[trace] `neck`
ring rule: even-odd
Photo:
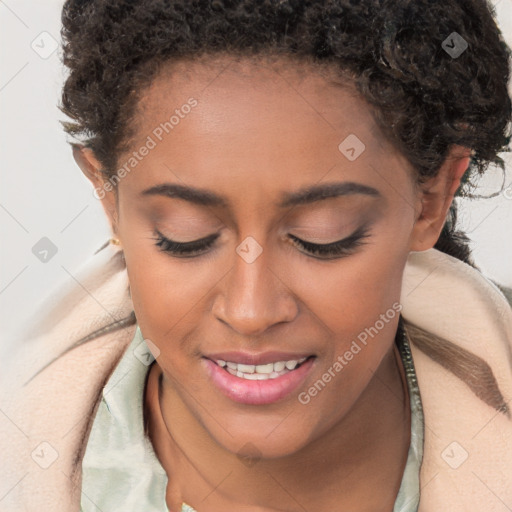
[[[169,479],[166,500],[170,511],[180,511],[182,502],[188,503],[199,511],[206,509],[210,512],[234,509],[246,512],[288,510],[298,508],[311,510],[320,508],[391,511],[401,482],[410,442],[410,408],[404,369],[397,349],[394,343],[374,374],[368,385],[348,413],[324,435],[291,455],[274,459],[254,459],[245,463],[235,454],[226,450],[216,442],[190,412],[166,378],[156,362],[150,370],[145,397],[145,412],[148,424],[148,432],[156,454]]]

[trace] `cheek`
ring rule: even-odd
[[[287,284],[304,303],[306,309],[314,312],[317,319],[336,336],[346,339],[357,334],[363,329],[374,324],[379,317],[392,307],[393,303],[399,302],[403,271],[408,253],[406,237],[400,234],[374,230],[373,234],[366,245],[360,247],[358,251],[347,257],[327,263],[299,258],[290,259],[287,264],[281,266],[279,276],[282,281]]]
[[[154,245],[154,241],[149,239],[154,235],[148,231],[137,239],[124,237],[123,243],[131,295],[137,320],[142,332],[158,346],[169,346],[179,340],[180,350],[173,353],[177,354],[182,351],[190,352],[193,348],[187,342],[191,335],[208,319],[203,317],[208,311],[209,293],[229,270],[230,266],[217,259],[215,264],[209,262],[207,256],[199,259],[182,260],[173,258]]]
[[[199,336],[196,331],[200,325],[199,310],[202,295],[204,295],[204,280],[199,272],[185,271],[179,266],[171,262],[169,257],[150,244],[145,244],[149,247],[137,250],[127,246],[125,255],[132,299],[138,325],[146,338],[152,341],[160,351],[157,359],[161,368],[165,368],[167,377],[173,381],[176,388],[186,381],[189,392],[196,393],[201,392],[201,384],[196,377],[197,373],[191,370],[197,362],[196,344],[190,340],[197,340]]]
[[[329,382],[326,387],[329,391],[316,394],[316,390],[311,387],[311,406],[323,412],[326,423],[338,421],[341,410],[346,412],[367,385],[378,368],[394,340],[400,309],[400,295],[402,274],[407,256],[406,244],[387,236],[376,237],[372,246],[368,246],[362,251],[331,266],[304,266],[301,270],[301,277],[295,289],[305,301],[305,307],[315,313],[315,320],[321,324],[330,336],[331,342],[324,355],[321,373],[323,382]],[[289,268],[290,279],[299,269]]]

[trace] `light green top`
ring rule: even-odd
[[[145,342],[138,325],[134,337],[103,389],[103,397],[98,407],[82,463],[82,487],[81,512],[169,512],[165,499],[167,483],[167,476],[156,456],[150,441],[144,434],[143,415],[143,400],[145,380],[150,365],[154,359]],[[411,442],[406,466],[393,512],[417,512],[419,500],[419,471],[423,454],[424,424],[420,396],[407,338],[399,328],[397,339],[408,382],[411,406]],[[180,512],[197,512],[189,505],[183,503]]]

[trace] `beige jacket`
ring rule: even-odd
[[[411,253],[405,269],[401,300],[404,319],[446,340],[440,345],[416,344],[411,334],[410,343],[425,415],[425,447],[420,479],[420,512],[503,512],[512,510],[512,372],[512,308],[498,288],[473,268],[432,248],[426,252]],[[124,258],[117,247],[108,245],[91,257],[65,288],[57,290],[23,337],[15,341],[8,361],[3,361],[0,377],[0,512],[76,512],[80,510],[81,488],[81,461],[92,422],[101,397],[101,390],[135,334],[135,321],[120,330],[102,335],[67,352],[31,380],[32,376],[80,339],[114,321],[129,317],[132,307]],[[475,372],[470,364],[481,357],[479,370]],[[499,400],[491,399],[493,385]]]

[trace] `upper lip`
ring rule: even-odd
[[[240,364],[256,365],[260,365],[282,361],[298,360],[302,358],[314,355],[310,353],[289,353],[277,351],[271,351],[259,353],[254,353],[235,351],[229,351],[227,352],[222,352],[206,355],[205,357],[214,361],[219,360],[228,361]]]

